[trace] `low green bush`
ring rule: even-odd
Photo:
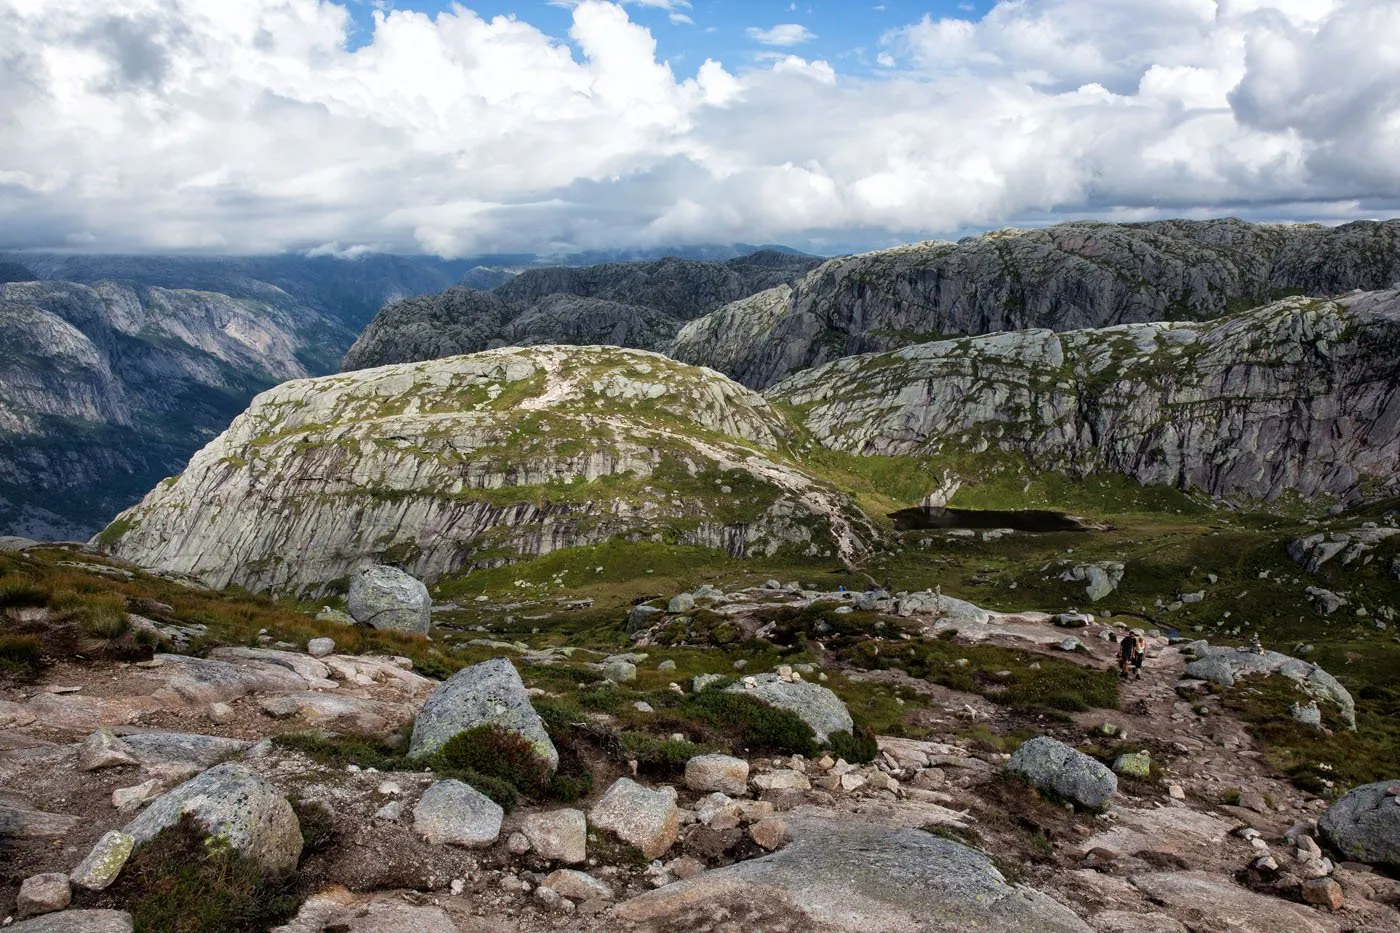
[[[848,732],[840,732],[830,735],[827,745],[828,752],[834,757],[845,760],[850,763],[867,763],[875,760],[879,752],[876,736],[868,726],[857,726],[854,733]]]
[[[284,922],[294,914],[301,900],[292,874],[267,874],[259,864],[237,852],[223,840],[209,837],[195,819],[187,815],[181,822],[166,829],[136,850],[114,885],[100,899],[104,905],[119,906],[131,913],[135,929],[144,933],[257,933]]]
[[[21,674],[30,674],[38,669],[43,651],[43,643],[37,636],[0,632],[0,671]]]
[[[706,690],[689,698],[680,709],[681,714],[712,727],[722,734],[732,748],[754,753],[812,755],[818,750],[814,732],[802,719],[789,711],[778,709],[746,695],[712,690]]]
[[[714,749],[687,741],[662,738],[641,732],[623,731],[619,738],[627,759],[637,761],[639,771],[655,774],[674,774],[683,770],[687,761],[696,756],[705,754]]]
[[[9,575],[0,580],[0,609],[37,607],[47,605],[50,595],[47,589],[35,583],[26,577],[17,575]]]

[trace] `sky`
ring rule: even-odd
[[[1261,220],[1338,222],[1400,215],[1400,0],[460,0],[0,0],[0,247],[120,252],[307,253],[352,256],[371,251],[465,255],[730,243],[783,243],[823,254],[1072,219],[1135,220],[1232,215]]]

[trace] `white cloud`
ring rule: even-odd
[[[885,35],[878,79],[841,73],[831,64],[773,50],[740,71],[711,60],[682,75],[657,58],[655,38],[620,5],[594,0],[573,3],[569,43],[514,17],[483,18],[463,6],[439,15],[381,11],[366,44],[349,52],[347,11],[327,0],[0,0],[0,244],[118,250],[262,251],[295,248],[349,256],[368,249],[427,250],[444,254],[725,240],[809,242],[899,239],[1081,215],[1123,219],[1239,213],[1262,217],[1339,219],[1400,212],[1400,79],[1400,8],[1391,0],[1163,0],[1148,4],[1079,0],[1001,3],[982,19],[926,19]],[[650,0],[631,4],[684,14],[687,3]]]
[[[781,47],[790,47],[813,39],[817,36],[801,24],[787,23],[776,25],[767,29],[756,27],[749,27],[745,33],[753,40],[765,45]]]

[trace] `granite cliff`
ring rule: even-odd
[[[1273,498],[1288,492],[1353,500],[1400,493],[1400,290],[1352,294],[1334,301],[1294,298],[1212,321],[1138,324],[1063,333],[1040,329],[926,343],[882,354],[849,357],[793,376],[768,390],[768,398],[796,407],[813,435],[825,446],[857,454],[900,455],[992,450],[1020,455],[1035,469],[1081,475],[1101,471],[1119,472],[1146,484],[1167,484],[1223,496]]]
[[[308,309],[290,310],[268,303],[213,293],[104,282],[91,286],[67,282],[28,281],[0,285],[0,413],[0,526],[7,532],[39,537],[88,536],[162,477],[180,468],[193,450],[219,432],[256,392],[285,379],[301,377],[323,365],[326,341],[343,346],[349,335],[336,323]]]
[[[667,352],[681,360],[715,368],[751,387],[763,388],[796,371],[848,355],[889,350],[950,336],[1038,328],[1059,331],[1174,320],[1204,320],[1294,294],[1329,297],[1354,289],[1383,289],[1400,282],[1400,221],[1358,222],[1337,227],[1264,225],[1226,219],[1125,224],[1073,222],[1035,230],[1005,230],[959,241],[922,243],[828,261],[794,284],[739,300],[685,326]]]

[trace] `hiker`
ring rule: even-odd
[[[1145,655],[1145,645],[1142,637],[1134,632],[1130,632],[1125,635],[1120,643],[1120,675],[1121,679],[1127,679],[1130,665],[1133,670],[1135,679],[1140,679],[1141,669]]]

